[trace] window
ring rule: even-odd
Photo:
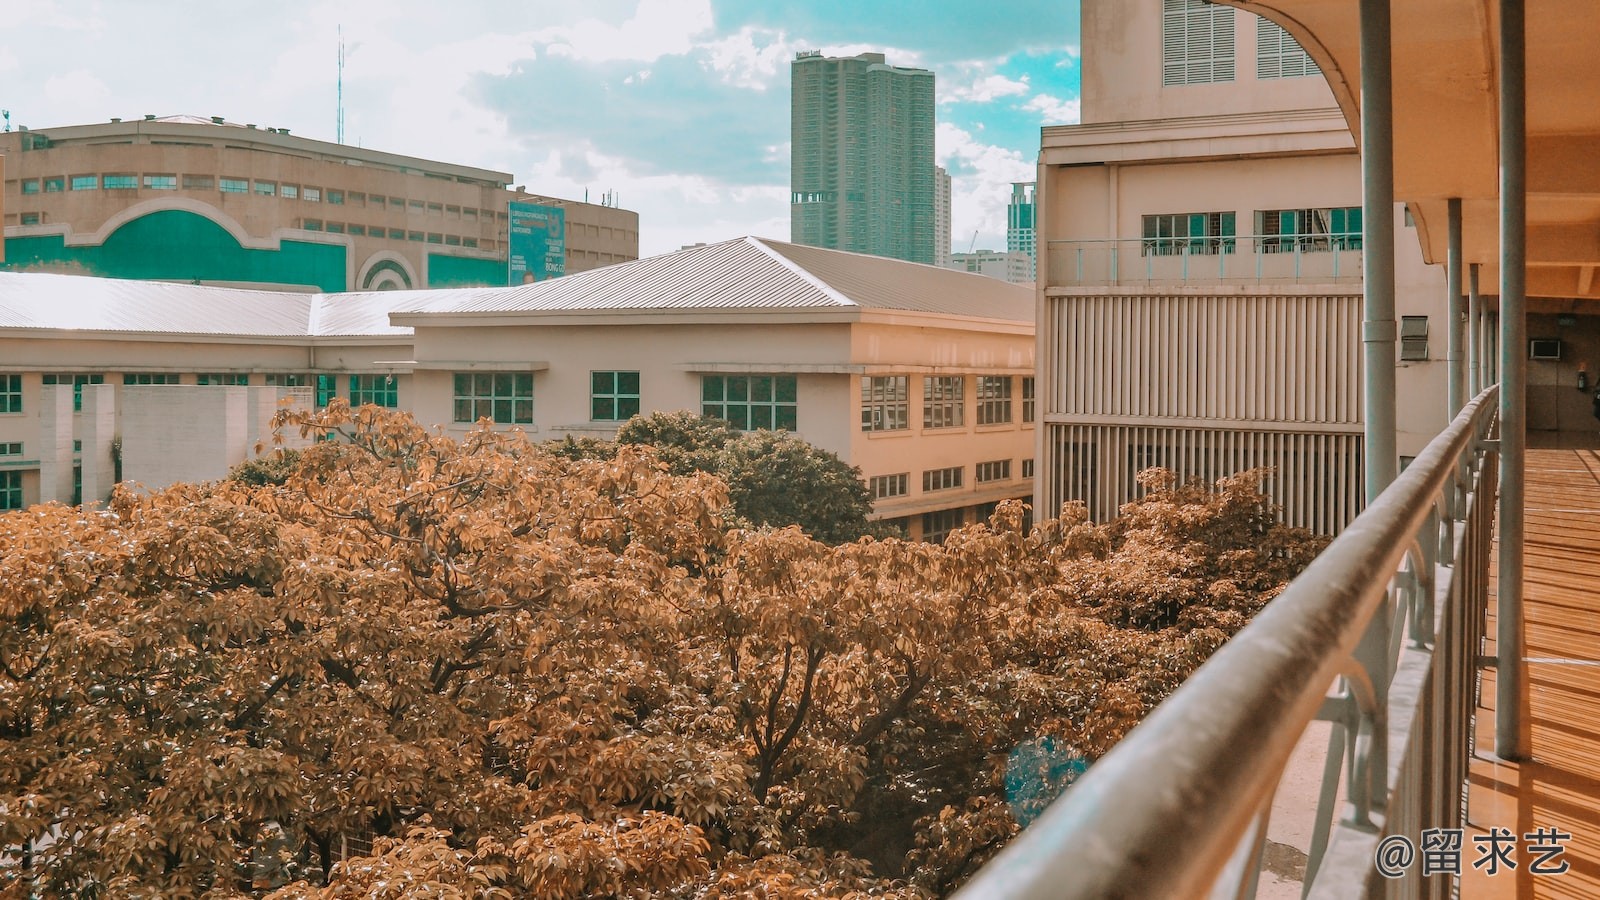
[[[299,195],[299,189],[297,185],[283,184],[280,189],[280,196],[286,199],[298,199]]]
[[[445,241],[446,245],[451,246],[461,246],[461,238],[457,235],[447,235]]]
[[[425,204],[422,200],[413,199],[409,201],[409,211],[419,214],[423,214],[425,210]]]
[[[1023,376],[1022,381],[1022,422],[1027,423],[1035,422],[1035,393],[1036,387],[1035,376]]]
[[[1428,316],[1402,316],[1400,332],[1400,360],[1424,361],[1429,359],[1428,334]]]
[[[797,381],[794,375],[707,375],[702,377],[702,414],[727,420],[740,430],[779,429],[793,431],[797,429]]]
[[[929,492],[960,488],[964,482],[964,467],[959,466],[947,468],[924,471],[923,476],[923,492]]]
[[[443,238],[442,234],[436,233],[428,233],[426,239],[427,243],[434,244],[443,244]]]
[[[394,240],[404,240],[406,237],[406,233],[404,229],[389,228],[387,234],[388,238]]]
[[[21,183],[21,193],[25,195],[31,195],[40,193],[41,184],[39,179],[23,179]]]
[[[943,543],[950,533],[962,527],[965,523],[964,509],[957,508],[929,513],[923,515],[923,540],[930,543]]]
[[[1362,244],[1362,211],[1360,207],[1270,210],[1256,211],[1256,233],[1262,236],[1261,249],[1262,253],[1309,252],[1336,250],[1360,249]]]
[[[275,196],[277,192],[277,183],[269,181],[255,181],[253,187],[254,193],[258,195],[267,196]]]
[[[173,373],[126,373],[123,377],[123,385],[175,385],[180,383],[179,375]]]
[[[21,456],[23,451],[23,444],[20,442],[10,442],[8,443],[0,443],[0,456]]]
[[[197,384],[203,386],[249,386],[249,375],[245,373],[202,373],[197,375]]]
[[[337,222],[328,222],[326,225],[326,231],[329,233],[334,233],[341,234],[345,233],[345,224]]]
[[[964,378],[960,376],[931,376],[924,378],[924,428],[935,428],[958,427],[964,425]]]
[[[533,424],[533,374],[529,372],[515,373],[455,373],[454,378],[454,418],[456,422],[470,423],[485,418],[499,424]]]
[[[1010,376],[979,376],[977,380],[977,425],[1009,424],[1012,420],[1012,380]]]
[[[387,408],[398,408],[397,383],[393,376],[385,375],[351,375],[349,381],[349,402],[352,407],[359,407],[368,403]]]
[[[409,231],[407,234],[407,240],[415,242],[421,242],[425,240],[425,236],[423,232],[415,231]]]
[[[23,400],[21,378],[21,374],[2,374],[0,378],[0,413],[19,413],[23,411]]]
[[[72,384],[74,388],[74,410],[81,410],[82,400],[82,387],[86,384],[103,384],[105,378],[103,374],[94,374],[83,373],[79,374],[46,374],[41,377],[44,385]]]
[[[305,373],[267,373],[265,377],[265,385],[275,387],[305,387],[310,386],[312,376]]]
[[[344,195],[342,191],[334,190],[327,190],[326,200],[329,204],[342,205],[344,202]]]
[[[427,205],[427,211],[429,215],[442,215],[443,211],[442,203],[429,202]]]
[[[242,194],[248,192],[248,181],[245,179],[224,177],[220,179],[220,191],[223,193],[238,193]]]
[[[99,175],[76,175],[71,177],[70,185],[72,191],[90,191],[98,189],[99,181]]]
[[[384,206],[386,202],[386,198],[382,195],[373,194],[368,197],[369,200],[372,205],[380,208]]]
[[[307,373],[267,373],[265,377],[265,384],[270,387],[291,388],[315,387],[315,402],[318,407],[325,407],[336,395],[336,381],[333,375],[314,375]]]
[[[1320,70],[1294,38],[1277,24],[1264,18],[1257,18],[1257,79],[1271,79],[1318,75]]]
[[[48,177],[43,180],[45,193],[55,193],[63,191],[65,183],[63,177]]]
[[[1010,480],[1011,476],[1011,459],[979,462],[975,468],[976,482],[981,483]]]
[[[462,238],[462,245],[467,248],[476,248],[480,245],[477,238]]]
[[[1235,81],[1234,9],[1223,6],[1214,6],[1202,0],[1163,0],[1163,21],[1162,84],[1168,86]]]
[[[861,383],[862,416],[861,429],[866,432],[901,430],[909,428],[909,376],[865,376]]]
[[[136,175],[129,173],[120,173],[118,174],[107,174],[103,176],[103,188],[107,190],[132,190],[138,187],[138,179]]]
[[[402,197],[390,196],[388,202],[390,207],[395,210],[403,211],[406,206],[406,199]]]
[[[10,470],[12,471],[0,471],[0,510],[19,510],[23,508],[22,482],[22,471]]]
[[[1024,479],[1029,479],[1034,477],[1035,460],[1032,458],[1022,460],[1021,469],[1021,474]]]
[[[869,488],[874,499],[882,499],[907,495],[909,491],[909,473],[900,473],[892,475],[872,477],[869,481]]]
[[[143,186],[148,189],[161,190],[176,190],[178,185],[177,175],[173,174],[145,174],[143,178]]]
[[[308,202],[320,202],[321,198],[321,192],[320,188],[307,186],[302,189],[301,198]]]
[[[302,222],[302,229],[309,231],[323,231],[323,222],[318,219],[304,219]]]
[[[353,236],[365,236],[366,232],[366,228],[362,225],[358,224],[350,224],[348,227],[348,233]]]
[[[361,192],[350,192],[347,194],[348,204],[356,206],[365,206],[366,202],[366,195]]]
[[[1142,231],[1143,235],[1142,256],[1154,256],[1197,254],[1213,255],[1233,252],[1236,221],[1235,212],[1216,212],[1149,215],[1143,216]]]
[[[209,175],[189,175],[187,174],[183,176],[183,188],[186,190],[212,190],[215,186],[215,181],[213,177]]]
[[[38,225],[41,221],[41,214],[37,212],[21,213],[19,221],[20,225]]]
[[[595,421],[624,421],[638,414],[640,410],[640,373],[636,371],[597,371],[591,373],[591,419]]]

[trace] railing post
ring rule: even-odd
[[[1471,330],[1469,346],[1469,365],[1471,392],[1474,396],[1486,387],[1485,344],[1483,339],[1484,317],[1479,289],[1479,264],[1474,263],[1469,266],[1469,292],[1468,313]]]
[[[1526,352],[1526,82],[1525,12],[1523,0],[1501,0],[1500,7],[1500,299],[1501,450],[1502,472],[1498,574],[1495,753],[1505,760],[1523,760],[1531,756],[1524,709],[1526,687],[1523,642],[1523,578],[1524,574],[1527,362]]]
[[[1463,353],[1466,314],[1463,308],[1462,273],[1462,201],[1459,197],[1447,200],[1448,237],[1447,260],[1447,311],[1449,328],[1447,334],[1447,420],[1453,419],[1465,402],[1465,376]]]

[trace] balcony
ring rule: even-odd
[[[1360,234],[1281,234],[1190,238],[1167,237],[1105,240],[1053,240],[1046,243],[1046,288],[1141,286],[1336,284],[1360,285],[1364,274]]]

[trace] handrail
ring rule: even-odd
[[[1389,610],[1390,582],[1417,545],[1416,536],[1458,487],[1458,460],[1478,447],[1496,415],[1496,386],[1475,397],[1457,417],[1373,503],[1267,607],[962,888],[956,896],[967,899],[1204,897],[1270,801],[1298,739],[1323,706],[1330,684],[1341,674],[1359,685],[1365,678],[1353,655],[1375,617]],[[1379,784],[1387,782],[1388,759],[1367,759],[1360,771],[1376,773]],[[1384,727],[1380,708],[1375,725]]]

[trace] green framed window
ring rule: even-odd
[[[197,377],[197,384],[204,386],[249,386],[249,375],[245,373],[199,373]]]
[[[704,375],[702,379],[702,414],[726,420],[740,430],[775,429],[797,431],[797,378],[792,375]]]
[[[86,384],[105,384],[105,376],[101,373],[90,373],[60,374],[48,373],[42,376],[42,383],[46,385],[57,385],[72,384],[74,388],[74,410],[79,411],[82,407],[82,387]]]
[[[254,193],[259,195],[268,196],[276,196],[277,192],[277,183],[272,181],[255,181],[253,187]]]
[[[23,411],[22,380],[20,373],[0,375],[0,413],[19,413]]]
[[[596,371],[591,373],[591,419],[595,421],[625,421],[640,413],[640,373],[636,371]]]
[[[241,194],[248,193],[249,187],[248,179],[222,177],[219,182],[220,192],[225,193],[236,193]]]
[[[70,182],[71,190],[76,191],[88,191],[97,190],[99,186],[99,175],[76,175],[71,177]]]
[[[65,185],[65,180],[61,177],[47,177],[43,180],[45,193],[52,193],[63,192]]]
[[[22,477],[22,472],[17,470],[0,471],[0,510],[18,510],[23,508]]]
[[[176,174],[147,174],[143,176],[144,188],[158,190],[176,190],[178,186],[178,180]]]
[[[40,193],[41,184],[39,179],[23,179],[21,182],[21,193],[24,195],[31,195]]]
[[[363,405],[370,404],[386,408],[398,408],[397,381],[392,375],[377,375],[351,375],[349,381],[349,400],[351,407],[359,407]]]
[[[497,424],[533,424],[533,374],[529,372],[498,372],[494,373],[454,373],[454,422],[470,424],[486,417]]]
[[[175,373],[126,373],[123,377],[123,385],[175,385],[180,384],[180,376]]]

